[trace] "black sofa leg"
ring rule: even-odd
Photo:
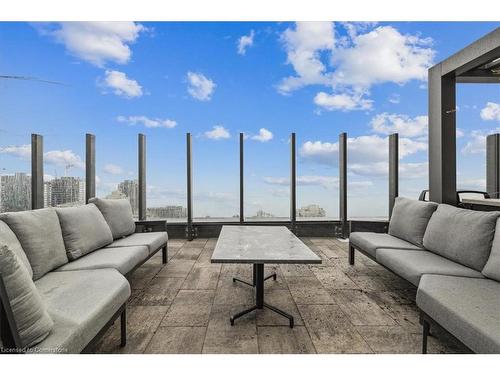
[[[350,265],[354,265],[355,261],[355,251],[354,247],[349,244],[349,263]]]
[[[165,264],[168,262],[168,250],[167,245],[162,248],[162,263]]]
[[[422,321],[423,330],[422,345],[422,354],[427,354],[427,342],[429,334],[430,329],[430,325],[428,321],[424,319]]]
[[[126,307],[125,307],[121,314],[121,320],[120,318],[121,328],[121,340],[120,345],[121,347],[125,347],[127,343],[127,326],[126,311]]]

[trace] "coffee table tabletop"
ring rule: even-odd
[[[222,229],[211,259],[211,263],[223,263],[278,264],[314,264],[321,263],[321,259],[288,229],[284,226],[255,226],[225,225]]]

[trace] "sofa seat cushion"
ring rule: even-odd
[[[360,248],[366,252],[370,255],[375,258],[376,256],[376,249],[381,248],[394,248],[408,250],[417,250],[421,249],[413,244],[396,237],[390,235],[385,233],[361,232],[352,232],[350,235],[349,240],[355,247]]]
[[[419,247],[423,247],[423,237],[429,221],[432,215],[439,205],[437,203],[420,201],[401,197],[396,197],[395,202],[390,221],[388,231],[389,234],[409,242]]]
[[[33,271],[33,279],[37,280],[50,271],[63,265],[68,262],[59,220],[55,210],[51,208],[33,210],[18,212],[12,212],[0,214],[0,219],[8,224],[10,228],[15,234],[26,254]]]
[[[4,221],[0,221],[0,244],[6,245],[9,249],[13,251],[26,268],[31,278],[33,277],[33,271],[30,264],[28,259],[19,241],[14,233]]]
[[[490,253],[497,220],[500,215],[500,212],[482,212],[458,208],[444,204],[440,204],[438,208],[431,217],[425,233],[423,243],[425,248],[430,251],[481,272],[487,261]]]
[[[484,267],[482,271],[483,275],[487,277],[495,280],[500,282],[500,220],[497,220],[496,226],[495,233],[490,254],[487,262]]]
[[[113,199],[91,198],[88,202],[95,204],[101,212],[109,226],[114,239],[117,239],[126,236],[135,232],[135,225],[132,208],[128,199]]]
[[[61,227],[67,255],[69,260],[74,260],[86,254],[110,244],[113,240],[111,231],[102,214],[94,204],[88,204],[83,206],[59,208],[56,208]]]
[[[421,276],[425,274],[430,274],[449,275],[476,278],[484,278],[480,272],[457,263],[428,251],[399,251],[392,249],[384,249],[382,248],[377,250],[376,260],[380,263],[418,287]]]
[[[127,300],[131,294],[129,282],[119,272],[113,269],[103,269],[95,270],[56,272],[49,273],[35,283],[39,291],[42,295],[48,307],[48,311],[55,323],[50,335],[35,348],[41,352],[52,351],[56,348],[63,353],[80,353],[99,332]]]
[[[423,275],[417,293],[416,301],[419,308],[475,352],[480,353],[493,353],[500,354],[500,283],[486,279],[478,279],[448,276],[430,275]]]
[[[131,246],[129,247],[109,248],[105,248],[95,251],[76,260],[64,265],[56,270],[54,271],[65,271],[97,269],[112,268],[117,270],[123,275],[125,275],[146,259],[150,255],[147,246]]]
[[[168,241],[168,237],[167,232],[147,232],[145,233],[135,233],[127,237],[116,240],[111,244],[107,246],[108,248],[115,247],[142,246],[147,246],[150,254],[154,252],[160,248],[166,245]]]

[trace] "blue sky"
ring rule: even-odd
[[[259,208],[279,216],[288,216],[289,134],[296,131],[298,152],[298,205],[317,204],[325,208],[329,217],[338,216],[337,163],[337,141],[339,132],[346,131],[350,139],[349,148],[350,216],[387,216],[386,135],[398,130],[402,139],[400,194],[416,198],[420,190],[427,187],[427,68],[497,27],[499,23],[417,22],[393,23],[230,23],[214,22],[192,23],[129,23],[0,23],[0,74],[34,77],[64,83],[59,85],[34,81],[0,80],[0,172],[30,171],[28,162],[30,134],[35,132],[44,135],[47,175],[64,175],[68,163],[70,175],[84,176],[84,139],[86,131],[97,135],[98,195],[106,196],[122,179],[135,178],[137,166],[137,132],[147,134],[148,166],[148,206],[175,204],[185,205],[185,132],[193,133],[194,193],[194,216],[231,216],[238,212],[238,132],[246,133],[246,213],[252,216]],[[484,138],[500,126],[500,87],[496,85],[459,85],[457,91],[457,124],[461,134],[457,144],[459,186],[484,189],[485,171]]]

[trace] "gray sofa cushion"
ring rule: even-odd
[[[113,268],[119,271],[123,275],[127,274],[149,256],[149,252],[147,246],[130,246],[132,247],[109,248],[105,248],[97,250],[74,261],[64,265],[55,271],[64,271],[81,270],[96,269]]]
[[[51,272],[35,282],[36,286],[42,295],[47,304],[49,313],[54,321],[55,325],[51,333],[45,340],[34,348],[42,352],[51,351],[55,348],[59,348],[64,353],[78,353],[82,351],[127,300],[130,295],[130,286],[126,279],[117,271],[113,269],[60,272]]]
[[[484,278],[480,272],[457,263],[428,251],[400,251],[392,249],[378,249],[376,257],[377,261],[416,286],[418,286],[421,276],[425,274],[435,274],[459,276],[480,278]]]
[[[433,319],[475,352],[480,353],[493,353],[500,354],[500,283],[492,280],[432,275],[423,275],[417,293],[416,301],[418,306]]]
[[[439,205],[432,202],[426,202],[400,197],[396,197],[395,203],[389,225],[388,233],[393,236],[397,237],[420,247],[423,247],[423,237],[429,221],[432,215]]]
[[[408,242],[396,237],[384,233],[362,232],[352,232],[350,235],[349,240],[355,247],[360,248],[375,258],[376,256],[376,248],[394,248],[406,250],[419,250],[420,248]]]
[[[497,218],[500,216],[500,212],[482,212],[457,208],[449,205],[441,204],[431,217],[424,236],[423,246],[428,250],[476,270],[481,271],[488,260],[494,235]]]
[[[106,247],[116,247],[139,246],[147,246],[150,254],[162,247],[166,245],[168,241],[168,237],[167,232],[148,232],[144,233],[135,233],[131,235],[121,239],[116,240],[111,244]]]
[[[30,347],[35,345],[42,341],[49,335],[54,323],[48,313],[47,309],[26,268],[15,253],[6,246],[0,246],[0,271],[2,277],[19,334],[23,347]]]
[[[25,253],[15,234],[12,231],[4,221],[0,221],[0,244],[6,245],[10,249],[14,252],[26,268],[31,278],[33,277],[33,271]]]
[[[61,227],[67,255],[70,260],[74,260],[97,249],[101,248],[111,243],[113,239],[111,231],[106,221],[98,208],[93,204],[88,204],[83,206],[62,208],[56,208]]]
[[[132,209],[128,199],[103,199],[95,197],[89,200],[89,203],[94,203],[99,208],[110,228],[114,239],[117,239],[126,236],[135,232],[135,222],[134,222]]]
[[[48,272],[68,262],[58,216],[53,208],[46,208],[35,210],[0,214],[0,219],[7,223],[18,239],[22,246],[32,267],[34,280],[38,279]]]
[[[487,277],[495,280],[500,282],[500,220],[497,220],[495,233],[489,258],[487,262],[482,271],[483,275]]]

